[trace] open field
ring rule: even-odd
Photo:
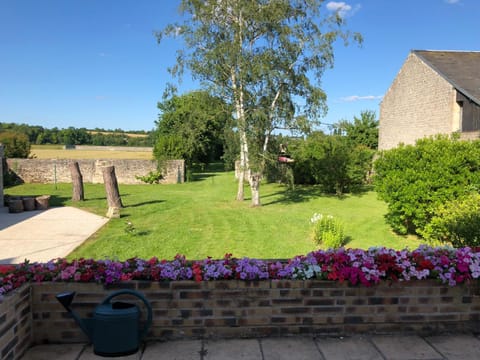
[[[263,207],[250,208],[250,201],[240,202],[233,200],[236,193],[236,183],[232,172],[196,174],[196,182],[172,185],[120,185],[120,191],[124,207],[120,219],[112,219],[106,226],[74,252],[71,257],[124,259],[136,256],[144,258],[156,257],[170,259],[178,253],[186,255],[190,260],[208,257],[221,258],[226,252],[238,257],[246,256],[261,258],[287,258],[314,250],[316,246],[312,240],[310,219],[314,212],[337,216],[344,222],[347,236],[351,239],[347,246],[365,248],[373,246],[383,246],[395,248],[417,248],[419,240],[397,236],[391,232],[383,217],[386,211],[386,205],[377,199],[374,192],[346,196],[342,198],[322,195],[316,187],[299,187],[293,192],[278,184],[264,184],[261,189]],[[5,194],[28,195],[51,194],[53,205],[72,205],[70,200],[72,189],[70,184],[45,185],[27,184],[6,189]],[[74,205],[104,216],[107,208],[103,185],[85,184],[86,201]]]
[[[121,133],[115,132],[103,131],[87,130],[87,133],[94,135],[96,134],[109,135],[122,135],[133,138],[143,138],[148,137],[148,134],[134,133]]]
[[[153,156],[152,152],[140,151],[130,151],[108,150],[107,146],[105,150],[83,150],[73,149],[65,150],[62,145],[32,145],[31,152],[31,156],[40,159],[114,159],[128,159],[151,160]]]

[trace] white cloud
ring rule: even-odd
[[[455,4],[460,2],[460,0],[446,0],[444,1],[448,4]]]
[[[330,11],[334,12],[338,12],[339,16],[343,18],[344,17],[353,16],[361,7],[362,6],[358,4],[353,7],[350,5],[344,2],[339,2],[331,1],[326,4],[326,8]]]
[[[343,97],[339,99],[343,102],[353,102],[365,100],[379,100],[383,98],[383,95],[364,95],[366,96],[350,95],[352,96]]]

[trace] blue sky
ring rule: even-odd
[[[0,122],[23,123],[51,128],[77,127],[134,130],[152,130],[159,113],[156,104],[161,98],[166,83],[171,80],[166,69],[175,62],[175,50],[182,44],[172,39],[157,44],[153,32],[174,21],[181,20],[177,10],[178,0],[0,0]],[[321,86],[327,92],[329,112],[322,122],[329,125],[343,119],[351,120],[363,110],[372,110],[379,114],[379,103],[411,50],[416,49],[441,50],[480,50],[480,28],[478,22],[480,11],[480,0],[348,0],[343,2],[324,1],[325,11],[340,9],[347,20],[349,30],[361,32],[365,40],[363,46],[337,44],[335,48],[335,66],[325,72]],[[187,73],[180,90],[187,91],[199,88]]]

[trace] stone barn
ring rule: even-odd
[[[418,139],[439,134],[450,134],[458,131],[463,139],[476,139],[480,137],[480,51],[437,51],[415,50],[410,53],[383,99],[380,106],[379,129],[379,150],[384,150],[396,147],[401,143],[412,144]]]

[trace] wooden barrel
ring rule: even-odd
[[[25,211],[30,211],[35,210],[35,198],[31,197],[25,197],[22,199],[23,203],[23,207]]]
[[[12,213],[18,213],[23,212],[24,208],[22,199],[11,199],[10,198],[8,208],[9,206],[9,212]]]

